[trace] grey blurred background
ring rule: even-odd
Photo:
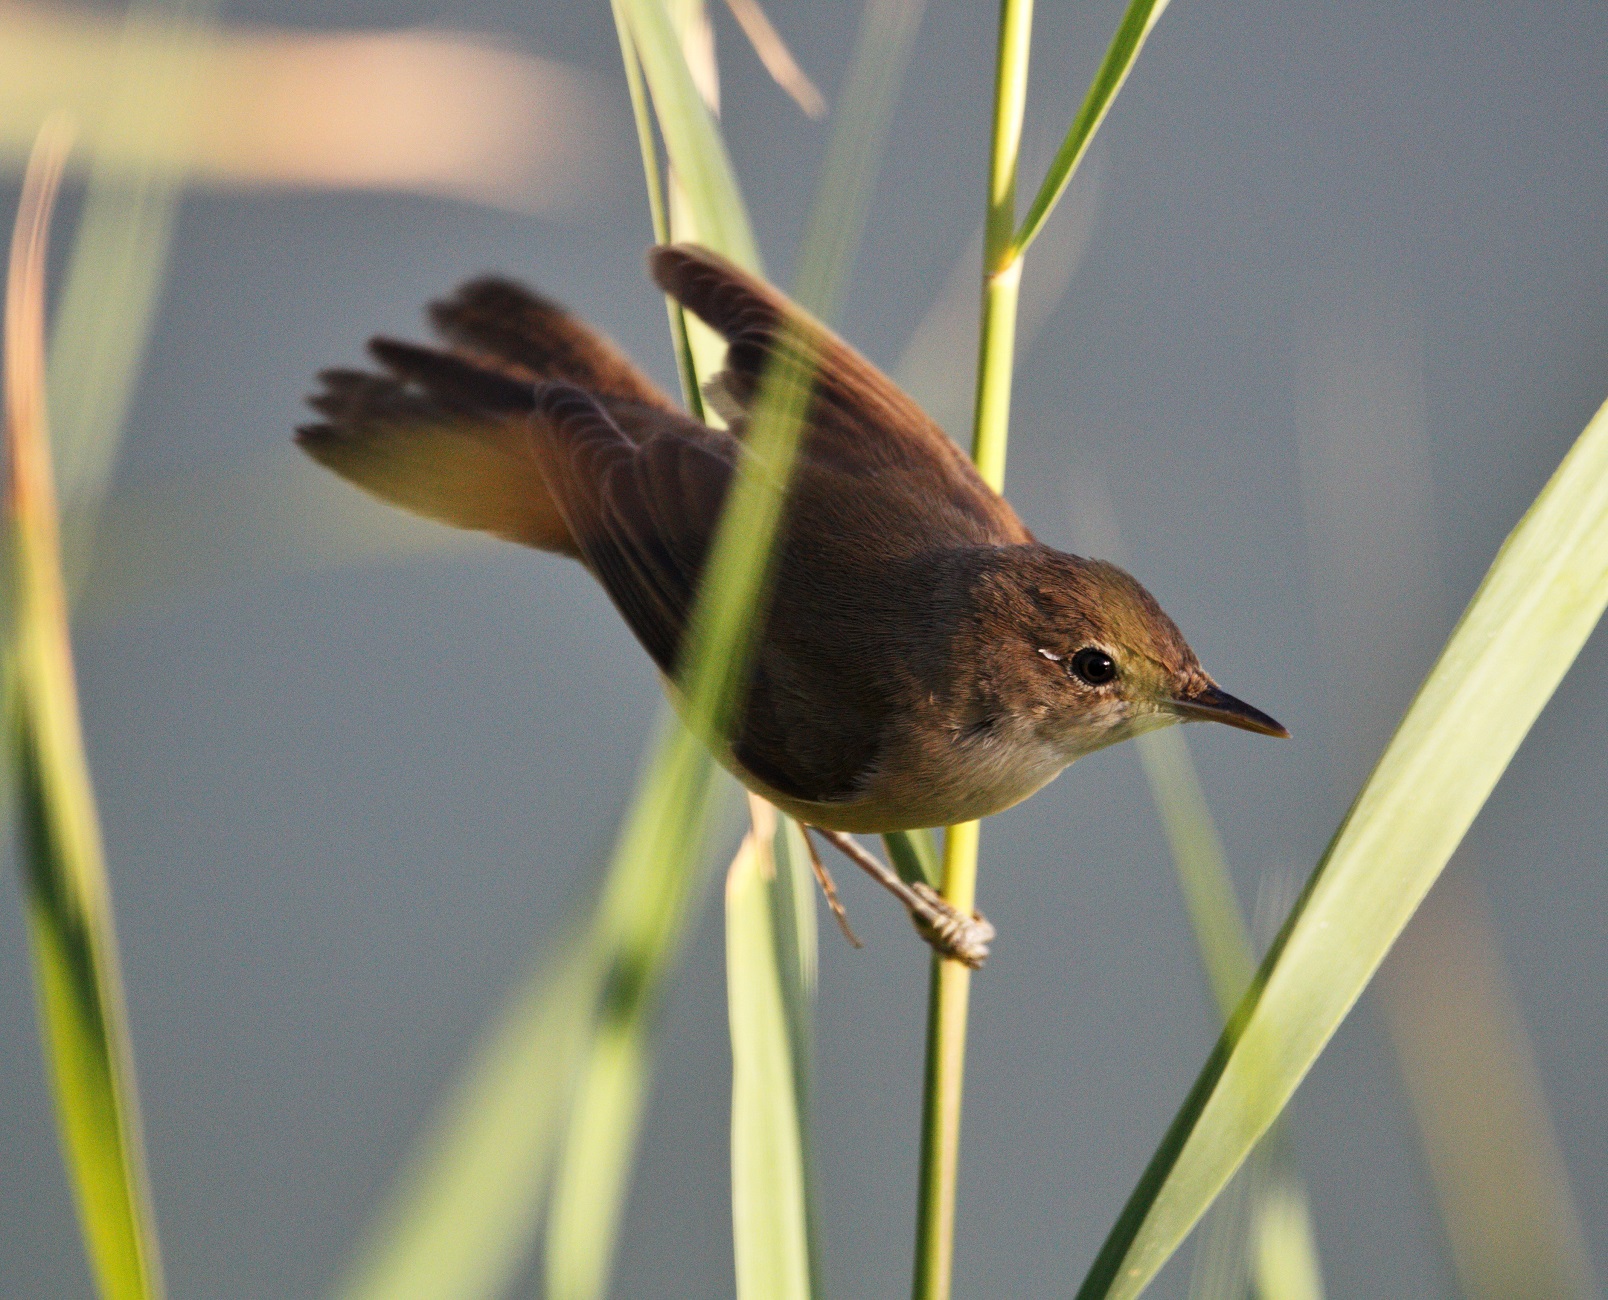
[[[203,188],[184,197],[172,264],[77,639],[87,727],[106,833],[168,1273],[175,1297],[320,1295],[487,1017],[595,879],[659,701],[649,665],[591,580],[566,562],[382,517],[300,458],[288,441],[315,369],[356,361],[368,333],[418,334],[421,304],[484,269],[520,275],[577,308],[673,385],[663,311],[641,272],[649,230],[607,5],[264,1],[226,6],[228,24],[464,30],[585,71],[604,110],[582,123],[604,164],[566,203],[534,214],[444,198]],[[1056,222],[1075,270],[1020,361],[1008,493],[1044,541],[1074,546],[1091,483],[1112,503],[1132,567],[1175,617],[1219,680],[1292,727],[1284,745],[1212,728],[1189,732],[1249,910],[1263,877],[1309,869],[1494,550],[1608,391],[1608,11],[1601,4],[1332,5],[1180,0],[1165,15],[1103,131],[1096,166]],[[957,1272],[959,1295],[1036,1296],[1071,1292],[1211,1045],[1215,1020],[1137,757],[1122,747],[1084,760],[1045,793],[987,826],[980,901],[1003,935],[974,991]],[[1598,1268],[1608,1261],[1608,930],[1607,637],[1597,633],[1498,788],[1446,882],[1481,881]],[[817,1127],[828,1287],[837,1296],[900,1296],[909,1286],[926,956],[899,910],[845,881],[863,952],[822,928]],[[894,367],[980,224],[994,6],[930,0],[841,325],[875,361]],[[1457,1283],[1385,1019],[1366,998],[1297,1094],[1292,1125],[1332,1297],[1446,1295]],[[728,1055],[719,913],[709,898],[664,1017],[660,1063],[615,1289],[622,1296],[729,1294]],[[0,1293],[17,1299],[88,1293],[37,1044],[20,890],[11,874],[0,922]],[[826,135],[775,88],[721,9],[724,123],[772,273],[785,283]],[[1039,6],[1028,135],[1043,147],[1066,125],[1122,10],[1102,1]],[[830,100],[846,63],[860,6],[773,0],[770,15]],[[1154,1293],[1184,1293],[1188,1251]]]

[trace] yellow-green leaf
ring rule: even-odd
[[[1500,552],[1307,886],[1306,890],[1095,1261],[1079,1297],[1134,1297],[1152,1278],[1277,1115],[1343,1019],[1450,856],[1608,604],[1608,410],[1607,405],[1597,413]]]
[[[773,849],[776,815],[767,807],[756,805],[753,830],[746,836],[727,874],[725,898],[728,1009],[733,1059],[731,1134],[733,1240],[738,1300],[807,1300],[812,1295],[807,1178],[794,1012],[789,1008],[774,894],[792,889],[792,881],[780,877]]]
[[[44,323],[46,236],[71,129],[57,119],[42,131],[28,166],[11,252],[5,311],[5,388],[15,609],[7,668],[10,748],[18,790],[27,909],[35,963],[42,1036],[55,1090],[63,1149],[94,1279],[105,1300],[141,1300],[162,1295],[161,1267],[145,1172],[139,1111],[99,822],[84,748],[71,649],[45,400]]]

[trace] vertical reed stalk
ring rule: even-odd
[[[985,480],[997,490],[1003,489],[1022,255],[1015,242],[1015,191],[1031,42],[1032,0],[1002,0],[984,250],[982,308],[972,456]],[[917,1300],[947,1300],[951,1292],[961,1110],[971,970],[957,960],[934,957],[930,982],[921,1167],[913,1293]],[[980,826],[973,822],[951,827],[946,837],[942,895],[966,915],[974,910]]]

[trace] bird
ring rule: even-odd
[[[726,341],[724,367],[704,388],[725,429],[694,419],[604,336],[558,304],[507,278],[479,277],[429,309],[435,345],[378,337],[368,343],[376,370],[326,369],[308,402],[321,419],[297,430],[297,444],[318,463],[382,500],[430,518],[578,560],[599,582],[666,680],[672,684],[698,585],[768,367],[789,349],[809,358],[809,389],[776,547],[772,583],[730,735],[714,739],[716,755],[748,789],[839,845],[898,895],[935,948],[978,966],[994,930],[980,915],[961,916],[928,887],[907,885],[848,836],[952,825],[997,813],[1034,794],[1080,756],[1174,722],[1208,720],[1271,736],[1290,735],[1275,719],[1220,689],[1156,599],[1120,566],[1042,545],[943,430],[873,363],[768,283],[697,244],[665,244],[648,252],[652,282]],[[817,857],[817,874],[842,920],[835,892]]]

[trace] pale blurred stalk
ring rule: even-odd
[[[1454,871],[1443,880],[1381,970],[1376,986],[1422,1136],[1459,1283],[1467,1300],[1591,1300],[1599,1295],[1561,1149],[1545,1101],[1545,1091],[1479,880],[1467,871]]]

